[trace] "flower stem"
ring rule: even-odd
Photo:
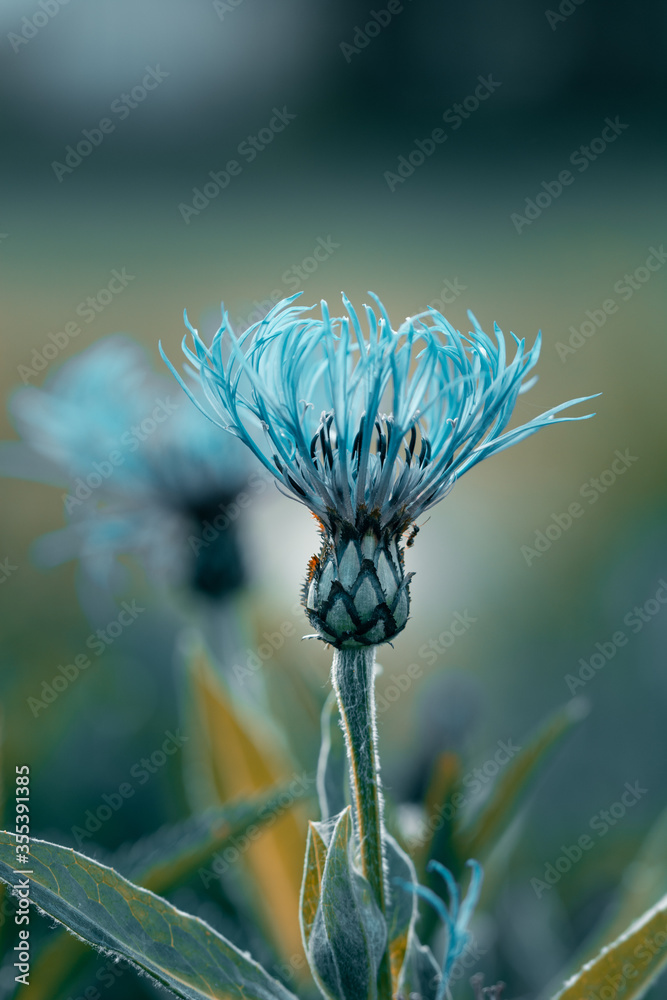
[[[359,649],[335,649],[332,668],[332,683],[338,702],[345,735],[350,773],[350,782],[354,803],[355,826],[360,846],[362,873],[369,883],[380,910],[385,916],[386,908],[383,855],[383,806],[376,741],[376,718],[374,680],[375,646]],[[388,957],[386,952],[378,973],[378,1000],[391,1000],[392,989]]]

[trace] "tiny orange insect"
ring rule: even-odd
[[[412,526],[409,536],[406,543],[406,547],[412,547],[415,539],[420,530],[419,526],[415,522]]]

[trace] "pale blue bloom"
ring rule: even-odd
[[[592,396],[558,405],[516,429],[506,430],[518,396],[535,384],[530,374],[539,357],[540,336],[531,350],[515,336],[515,357],[507,358],[505,340],[497,326],[492,341],[470,313],[473,331],[464,337],[433,309],[408,319],[394,331],[382,303],[374,296],[375,308],[365,307],[367,331],[345,295],[346,317],[331,318],[325,301],[318,317],[310,307],[294,306],[295,296],[278,303],[264,319],[236,337],[226,315],[209,348],[184,317],[193,337],[193,347],[182,346],[207,400],[204,405],[167,361],[186,392],[218,424],[245,443],[288,493],[306,506],[321,520],[323,539],[321,552],[311,560],[303,594],[305,609],[320,638],[340,648],[356,648],[390,641],[409,620],[409,574],[405,575],[401,536],[417,517],[444,497],[459,476],[484,458],[502,450],[550,424],[587,417],[557,417],[561,411]]]
[[[187,584],[214,597],[241,582],[242,571],[234,524],[223,514],[247,481],[251,459],[243,447],[221,433],[195,409],[172,380],[155,372],[143,348],[127,336],[112,334],[66,362],[41,388],[30,387],[16,390],[9,408],[22,441],[0,444],[0,473],[48,482],[67,490],[62,495],[69,526],[40,539],[37,549],[45,562],[56,563],[66,558],[79,557],[88,572],[102,582],[111,579],[118,554],[136,551],[158,579]],[[210,529],[207,540],[202,538],[203,526],[216,520],[225,530]]]
[[[382,303],[373,295],[375,307],[365,306],[366,332],[351,302],[343,295],[347,316],[331,318],[326,301],[321,303],[321,316],[312,315],[312,307],[294,306],[295,295],[277,304],[264,319],[236,337],[226,313],[209,349],[186,319],[194,344],[182,348],[197,372],[208,403],[202,408],[219,424],[243,441],[290,494],[310,508],[330,531],[336,522],[354,525],[369,514],[377,519],[380,527],[398,534],[447,494],[457,478],[479,462],[551,424],[591,417],[561,417],[556,414],[593,396],[563,402],[515,429],[507,430],[518,396],[534,384],[533,370],[540,354],[540,335],[530,350],[514,334],[515,356],[507,357],[505,338],[496,325],[492,340],[469,313],[473,330],[466,336],[455,330],[441,314],[432,309],[410,318],[394,331]],[[177,374],[185,391],[193,393]]]

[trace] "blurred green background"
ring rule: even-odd
[[[358,304],[373,289],[397,321],[434,303],[462,331],[470,308],[489,333],[494,322],[532,343],[540,328],[544,339],[538,384],[516,408],[520,421],[569,398],[600,392],[594,421],[547,430],[473,470],[429,516],[406,561],[413,572],[412,619],[393,647],[382,648],[379,693],[412,662],[424,666],[423,674],[379,719],[388,792],[400,803],[419,798],[431,758],[441,748],[461,751],[471,767],[493,756],[498,740],[522,741],[544,716],[572,698],[570,676],[621,628],[630,639],[578,692],[589,698],[592,711],[542,775],[507,870],[492,939],[502,938],[511,996],[536,996],[603,911],[624,868],[666,803],[667,604],[635,631],[623,619],[652,598],[667,575],[665,509],[665,267],[640,270],[667,237],[664,145],[665,5],[560,4],[569,15],[524,2],[459,6],[407,1],[392,17],[365,4],[270,0],[67,3],[25,38],[38,5],[6,0],[0,13],[3,148],[0,270],[3,286],[2,391],[7,398],[45,344],[122,268],[133,278],[78,334],[29,384],[40,386],[57,366],[105,335],[123,330],[147,345],[159,367],[158,338],[177,361],[184,311],[207,338],[218,327],[220,300],[240,322],[272,296],[302,287],[309,304],[325,297],[335,310],[342,289]],[[2,479],[0,556],[16,567],[1,585],[4,768],[26,762],[33,766],[33,832],[72,844],[71,827],[177,724],[172,615],[136,568],[128,589],[149,611],[77,684],[36,719],[26,703],[96,628],[79,603],[73,564],[46,571],[30,562],[32,541],[64,523],[59,490]],[[302,508],[271,490],[250,507],[243,529],[253,581],[244,608],[256,635],[290,620],[297,631],[266,669],[279,674],[282,662],[311,663],[315,685],[324,697],[328,653],[299,639],[310,626],[293,608],[317,535]],[[175,760],[99,833],[99,843],[110,850],[184,813],[179,764]],[[636,780],[648,791],[579,867],[538,900],[529,882]],[[178,209],[235,157],[242,170],[195,216]],[[106,116],[115,126],[70,172],[52,167]],[[576,500],[585,512],[538,556],[523,551]],[[601,134],[607,117],[627,127],[581,171],[569,157]],[[237,147],[269,125],[277,107],[295,117],[250,161]],[[511,220],[567,168],[575,179],[524,225]],[[110,109],[157,65],[166,77],[125,115]],[[386,178],[439,127],[447,136],[399,183]],[[448,629],[457,612],[476,620],[448,649],[427,656],[422,647]],[[490,75],[500,86],[454,129],[454,110]],[[561,346],[610,299],[619,307],[566,354]],[[633,457],[623,474],[580,490],[611,467],[617,449]],[[16,437],[4,408],[0,437]],[[327,256],[312,270],[313,250],[324,245]]]

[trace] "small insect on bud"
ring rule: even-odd
[[[405,574],[400,536],[381,528],[377,519],[367,515],[357,526],[344,523],[334,529],[333,536],[324,531],[321,552],[311,560],[307,579],[303,591],[303,601],[309,620],[321,638],[338,648],[356,648],[383,643],[392,639],[405,627],[409,614],[409,583],[413,574]]]

